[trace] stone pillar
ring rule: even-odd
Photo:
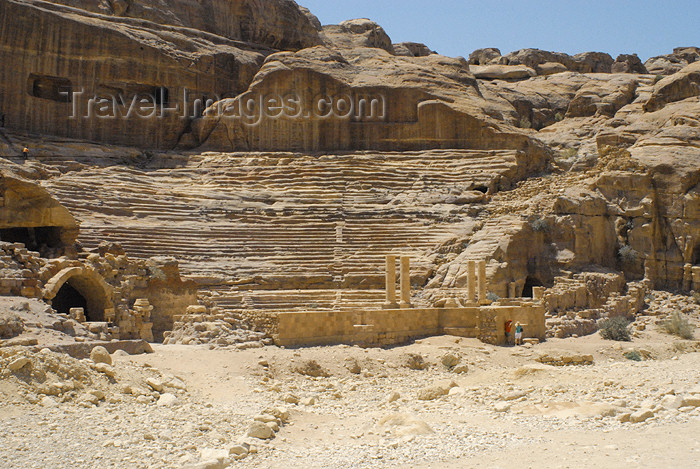
[[[692,278],[692,273],[693,265],[691,264],[685,264],[684,266],[683,277],[683,290],[686,291],[690,291],[692,288],[693,279]]]
[[[475,261],[469,260],[467,264],[467,281],[468,290],[467,297],[468,303],[474,303],[476,299],[476,266]]]
[[[483,304],[488,303],[487,296],[486,268],[486,262],[483,260],[478,262],[478,299],[479,303]]]
[[[401,269],[400,273],[401,291],[401,308],[411,308],[410,297],[410,258],[407,256],[401,256]]]
[[[697,292],[700,292],[700,266],[695,266],[692,268],[693,284],[693,290]]]
[[[537,301],[541,301],[544,297],[545,287],[533,287],[533,300]]]
[[[386,300],[384,304],[384,309],[395,309],[399,307],[396,300],[396,256],[392,255],[386,255]]]
[[[517,296],[517,282],[511,282],[509,285],[509,298],[516,298]]]
[[[651,258],[649,257],[644,260],[644,279],[647,284],[649,288],[654,289],[655,287],[655,280],[657,276],[656,267],[656,262]]]

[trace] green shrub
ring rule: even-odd
[[[530,220],[530,225],[533,231],[536,232],[544,232],[548,230],[548,225],[547,221],[541,218],[537,218],[531,221]]]
[[[642,358],[641,354],[637,351],[636,350],[632,350],[624,353],[623,356],[628,359],[634,361],[640,361],[643,359]]]
[[[530,121],[527,117],[524,116],[520,119],[518,127],[525,129],[529,129],[533,126],[532,125]]]
[[[680,312],[674,311],[669,319],[665,321],[661,324],[662,329],[667,333],[681,337],[682,339],[691,340],[694,336],[694,326],[690,324],[687,318],[683,316]]]
[[[562,121],[564,118],[565,117],[563,113],[561,112],[557,112],[554,117],[555,121],[558,122]]]
[[[498,295],[492,292],[488,292],[486,296],[487,299],[494,302],[500,300],[501,297]]]
[[[624,341],[630,341],[631,339],[629,329],[629,322],[624,317],[616,316],[611,318],[605,319],[599,323],[600,333],[603,338],[607,340]]]
[[[637,261],[638,257],[638,252],[628,245],[624,245],[619,249],[618,254],[622,262],[627,263],[632,263]]]

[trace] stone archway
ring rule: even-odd
[[[70,267],[62,270],[47,282],[43,292],[43,298],[51,302],[56,299],[60,308],[65,309],[72,307],[84,307],[87,321],[98,322],[105,321],[105,310],[114,308],[112,297],[112,287],[97,273],[91,269],[83,267]]]

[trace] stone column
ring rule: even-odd
[[[476,264],[474,260],[469,260],[467,264],[467,282],[468,290],[467,297],[468,303],[474,303],[476,299]]]
[[[401,256],[401,269],[400,273],[401,291],[401,308],[411,308],[410,297],[410,258],[407,256]]]
[[[509,298],[516,298],[517,296],[517,283],[515,282],[511,282],[509,285]]]
[[[487,297],[486,299],[487,293],[486,270],[486,262],[483,260],[478,262],[478,297],[479,303],[484,304],[488,302]]]
[[[544,297],[545,287],[533,287],[533,300],[537,301],[541,301]]]
[[[396,256],[392,255],[386,255],[386,300],[384,306],[385,309],[390,309],[399,308],[396,299]]]
[[[693,265],[691,264],[685,264],[684,266],[683,281],[683,290],[686,291],[690,291],[692,288],[692,273]]]

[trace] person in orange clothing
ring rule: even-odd
[[[29,154],[29,151],[27,147],[24,147],[22,151],[22,156],[23,154],[24,159],[28,159],[27,158]]]
[[[513,321],[511,320],[507,320],[504,325],[505,331],[505,340],[507,345],[510,345],[510,337],[512,329],[512,325]]]

